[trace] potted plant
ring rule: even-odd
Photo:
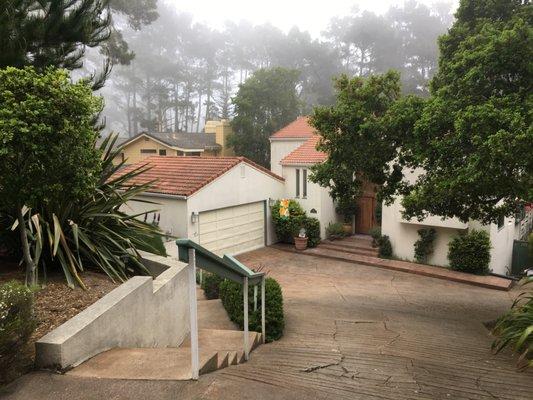
[[[347,235],[351,235],[352,233],[353,216],[357,213],[357,209],[358,209],[356,201],[354,197],[345,198],[339,199],[337,204],[336,211],[338,214],[342,215],[343,219],[343,227],[344,231]]]
[[[294,237],[295,248],[298,250],[305,250],[307,247],[308,238],[306,234],[305,228],[301,228],[296,236],[295,234]]]

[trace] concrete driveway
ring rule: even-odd
[[[483,323],[493,320],[507,310],[516,293],[499,292],[431,278],[284,252],[268,248],[239,257],[250,266],[262,266],[282,284],[285,302],[286,328],[285,335],[280,341],[259,347],[247,363],[202,376],[198,382],[161,382],[82,379],[40,372],[28,374],[7,387],[0,397],[9,399],[322,399],[533,399],[533,372],[520,373],[515,370],[515,360],[510,354],[492,355],[490,351],[491,337]]]

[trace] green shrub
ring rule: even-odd
[[[346,236],[346,232],[344,231],[343,224],[338,222],[336,223],[329,223],[329,224],[326,229],[326,235],[329,240],[334,240],[342,238]]]
[[[298,234],[299,230],[303,227],[305,215],[305,211],[301,207],[299,203],[294,200],[289,200],[289,216],[280,216],[280,208],[281,202],[279,199],[272,207],[271,211],[276,235],[279,241],[286,243],[293,243],[293,237]]]
[[[219,299],[219,289],[220,283],[225,279],[215,274],[209,273],[204,272],[203,275],[201,287],[204,291],[205,296],[208,300],[215,299]]]
[[[420,238],[415,242],[414,247],[414,252],[416,261],[420,263],[427,263],[429,256],[433,253],[434,247],[434,242],[436,235],[436,230],[433,228],[427,228],[418,230],[418,234]]]
[[[381,228],[379,227],[374,227],[369,230],[369,233],[372,238],[372,245],[373,247],[377,247],[378,246],[378,242],[381,237]]]
[[[35,328],[36,322],[33,313],[33,294],[31,290],[22,284],[16,281],[11,281],[0,286],[0,383],[4,383],[16,377],[17,372],[24,361],[25,348],[29,339]]]
[[[303,226],[306,232],[307,238],[308,236],[308,241],[307,246],[311,248],[315,247],[319,244],[321,239],[320,236],[320,223],[318,219],[311,217],[305,217],[303,220]]]
[[[379,257],[384,258],[390,258],[393,256],[392,245],[390,241],[389,236],[385,235],[379,237],[378,241],[379,251]]]
[[[344,223],[351,223],[354,215],[356,215],[358,211],[358,206],[355,198],[351,197],[344,197],[339,199],[338,199],[336,207],[336,213],[342,216]]]
[[[379,200],[374,211],[375,219],[377,223],[381,225],[382,219],[382,202],[380,201]]]
[[[448,258],[450,262],[451,269],[464,272],[476,274],[488,274],[491,255],[490,254],[491,245],[489,236],[486,231],[481,231],[473,230],[463,234],[456,236],[449,244]]]
[[[266,278],[265,287],[265,318],[266,342],[277,340],[282,337],[284,326],[283,301],[281,288],[277,281],[272,278]],[[243,329],[244,325],[243,302],[243,298],[242,285],[225,279],[220,285],[220,298],[231,320]],[[256,311],[253,311],[253,287],[249,287],[249,330],[254,331],[261,332],[260,290],[258,290],[258,307]]]
[[[511,310],[498,320],[493,332],[497,338],[493,343],[492,348],[496,353],[507,347],[512,347],[514,351],[520,354],[518,362],[518,367],[522,369],[533,367],[533,277],[528,277],[524,279],[522,287],[524,290],[517,298],[513,304]]]

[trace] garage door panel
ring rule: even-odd
[[[204,212],[201,212],[199,216],[199,240],[200,244],[219,255],[228,254],[235,254],[264,246],[265,236],[264,228],[265,224],[264,217],[264,202],[258,202],[249,204]]]

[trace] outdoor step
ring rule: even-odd
[[[185,347],[177,348],[115,348],[99,354],[67,372],[67,375],[92,378],[143,380],[191,380],[191,357],[190,348]],[[200,375],[216,370],[218,366],[218,355],[216,351],[205,349],[200,353]]]
[[[229,366],[229,358],[230,352],[228,351],[219,351],[217,354],[217,369],[220,369],[225,368]]]
[[[322,241],[319,246],[319,247],[328,249],[333,250],[355,254],[365,255],[372,256],[376,257],[378,254],[378,250],[373,248],[367,248],[349,244],[343,243],[338,243],[327,241]]]
[[[215,329],[234,330],[238,330],[238,326],[231,321],[220,299],[215,299],[211,300],[198,301],[197,305],[198,325],[199,329]]]
[[[342,261],[358,265],[364,265],[392,270],[425,276],[492,289],[508,291],[512,286],[513,281],[509,279],[493,276],[481,276],[455,271],[442,267],[431,266],[396,260],[386,259],[337,251],[319,247],[308,249],[302,252],[294,249],[294,246],[282,244],[277,244],[272,247],[285,251],[293,252]]]
[[[209,352],[213,351],[217,352],[222,351],[236,351],[238,352],[243,351],[244,341],[244,335],[243,331],[231,330],[209,329],[199,329],[198,333],[198,337],[200,352],[208,351]],[[257,342],[260,338],[262,334],[255,332],[249,332],[249,349],[250,353],[259,343]],[[181,346],[185,347],[190,347],[190,341],[187,337]]]

